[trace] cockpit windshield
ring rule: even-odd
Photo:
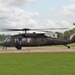
[[[11,37],[7,37],[4,41],[5,42],[10,42],[11,41]]]

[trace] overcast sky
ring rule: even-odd
[[[72,28],[75,26],[73,26],[73,22],[75,22],[75,0],[0,0],[0,28],[51,28],[60,27],[65,28],[63,27]]]

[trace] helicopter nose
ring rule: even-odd
[[[4,46],[4,43],[2,42],[0,42],[0,46]]]

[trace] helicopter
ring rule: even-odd
[[[63,45],[67,47],[69,50],[70,48],[71,47],[66,45],[68,44],[75,43],[75,35],[73,36],[71,40],[62,39],[50,37],[46,35],[43,33],[34,33],[36,32],[31,33],[27,33],[27,31],[33,30],[34,31],[42,31],[43,30],[44,31],[46,29],[34,29],[25,28],[21,29],[0,29],[3,31],[24,31],[24,33],[18,34],[13,35],[8,37],[2,42],[1,41],[0,46],[7,47],[5,48],[10,47],[16,47],[18,51],[19,50],[23,49],[22,48],[22,47],[31,46],[44,46],[51,45],[49,46],[54,45]],[[59,29],[66,29],[68,28],[46,28],[49,30],[53,30],[54,29],[54,30]]]

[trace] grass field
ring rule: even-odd
[[[10,54],[6,53],[0,54],[0,75],[75,75],[75,53],[63,53],[57,52],[59,53],[8,53]]]

